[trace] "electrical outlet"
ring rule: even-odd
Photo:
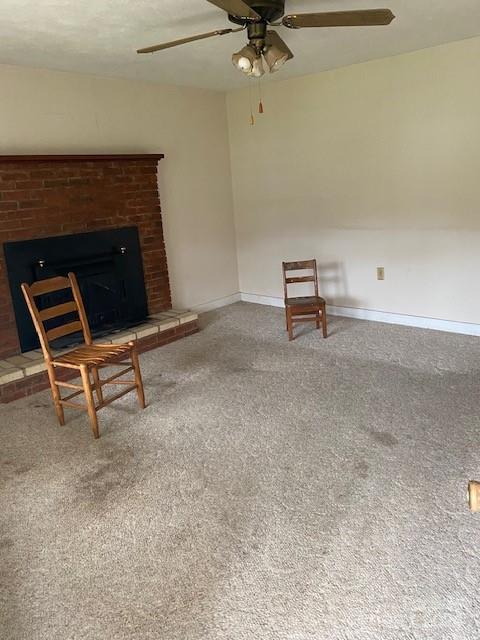
[[[384,267],[377,267],[377,280],[381,281],[385,280],[385,271]]]

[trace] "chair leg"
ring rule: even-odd
[[[92,370],[92,374],[94,382],[95,388],[96,393],[99,404],[103,403],[103,394],[100,377],[99,374],[98,367],[93,367]]]
[[[99,439],[99,432],[97,416],[94,401],[92,389],[91,387],[89,373],[87,365],[82,364],[80,367],[81,376],[85,395],[86,398],[87,408],[91,424],[92,431],[95,439]]]
[[[322,319],[323,337],[326,338],[327,338],[328,334],[327,329],[327,321],[326,308],[327,307],[323,306],[322,311]]]
[[[320,313],[322,312],[318,311],[316,314],[315,319],[316,323],[316,327],[319,331],[321,324],[321,320]]]
[[[293,332],[293,321],[292,314],[290,309],[287,309],[287,327],[288,331],[289,341],[291,341],[294,339]]]
[[[135,347],[133,347],[131,353],[132,362],[134,369],[135,381],[137,389],[138,400],[140,408],[144,409],[146,405],[145,400],[144,390],[140,367],[138,353]]]
[[[288,332],[288,309],[289,308],[285,307],[286,323],[286,329]]]
[[[60,401],[61,397],[60,394],[59,389],[55,382],[56,378],[55,374],[55,370],[53,366],[49,364],[47,367],[48,375],[50,383],[54,404],[56,413],[59,423],[61,426],[65,425],[65,421],[64,412],[63,406]]]

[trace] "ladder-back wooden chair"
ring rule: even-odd
[[[45,360],[56,412],[60,425],[65,425],[64,406],[88,411],[94,437],[99,438],[97,411],[130,392],[136,390],[140,407],[145,409],[145,400],[137,350],[134,343],[122,344],[93,344],[85,310],[75,274],[69,273],[67,278],[60,276],[38,281],[30,285],[23,283],[21,287],[36,330],[38,335]],[[53,356],[50,346],[50,341],[78,332],[83,332],[84,344],[59,356]],[[67,302],[39,310],[36,303],[36,297],[71,288],[72,300]],[[64,369],[78,372],[81,378],[81,385],[58,379],[57,373]],[[106,385],[122,385],[124,389],[112,396],[104,398],[102,389]],[[121,371],[102,380],[99,371],[107,367],[120,367]],[[49,321],[66,316],[65,323],[53,328],[47,328]],[[60,388],[75,390],[70,395],[61,398]],[[85,403],[71,402],[73,398],[85,393]],[[134,375],[134,380],[118,380],[131,371]],[[96,395],[96,403],[94,397],[94,391]]]
[[[282,262],[283,270],[284,292],[286,316],[286,322],[289,340],[294,340],[293,327],[295,323],[315,321],[318,330],[322,324],[323,338],[327,337],[326,301],[319,294],[317,268],[316,259],[302,261],[288,262]],[[293,284],[309,283],[313,283],[314,292],[314,296],[292,297],[288,297],[288,285]],[[310,271],[308,275],[288,277],[288,273],[292,271]]]

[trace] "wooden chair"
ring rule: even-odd
[[[145,409],[145,400],[137,350],[134,343],[122,344],[93,344],[80,290],[74,273],[69,273],[67,277],[55,277],[35,282],[30,285],[23,283],[21,287],[36,330],[39,338],[46,364],[56,411],[60,425],[65,425],[64,406],[88,411],[94,437],[99,438],[97,411],[133,390],[137,391],[140,407]],[[83,332],[84,344],[57,357],[53,357],[49,342],[56,339],[79,331]],[[35,301],[36,297],[71,288],[72,300],[58,305],[39,310]],[[57,379],[57,372],[64,369],[77,371],[81,377],[82,385],[75,384]],[[60,318],[68,314],[75,314],[79,318],[75,320],[67,319],[64,324],[48,329],[44,324],[55,318]],[[121,385],[127,388],[105,399],[103,395],[104,385]],[[101,381],[99,370],[107,367],[120,367],[121,371]],[[86,404],[72,402],[72,398],[85,393]],[[61,387],[75,391],[62,399],[60,392]],[[134,380],[118,380],[130,371],[134,371]],[[93,395],[94,390],[97,398],[96,404]],[[93,385],[90,379],[90,373],[93,379]]]
[[[293,340],[293,327],[294,323],[315,321],[318,330],[322,323],[323,334],[323,338],[327,337],[326,301],[319,296],[317,268],[316,259],[311,260],[291,262],[282,262],[283,270],[284,290],[286,317],[286,322],[289,340]],[[301,297],[288,297],[288,284],[308,283],[312,282],[314,286],[314,295]],[[313,273],[303,276],[289,277],[287,272],[301,270],[307,270]]]

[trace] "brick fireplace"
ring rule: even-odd
[[[135,245],[139,251],[145,287],[143,294],[146,305],[144,324],[128,324],[126,330],[109,334],[102,342],[120,343],[135,339],[140,352],[147,351],[187,336],[198,331],[197,314],[172,309],[158,189],[158,167],[163,155],[15,156],[0,156],[0,402],[8,402],[49,387],[42,354],[39,350],[21,352],[5,257],[5,246],[10,257],[12,245],[33,244],[26,241],[42,239],[39,245],[43,246],[47,240],[58,245],[79,233],[78,238],[109,235],[116,236],[134,232],[135,243],[128,245],[128,252]],[[32,265],[30,281],[38,279],[38,265]],[[9,257],[10,277],[13,270]]]
[[[157,171],[162,155],[106,155],[99,156],[0,156],[0,246],[7,242],[135,226],[138,230],[143,264],[149,314],[171,309],[171,300],[158,189]],[[21,353],[6,272],[4,252],[0,252],[0,359]]]

